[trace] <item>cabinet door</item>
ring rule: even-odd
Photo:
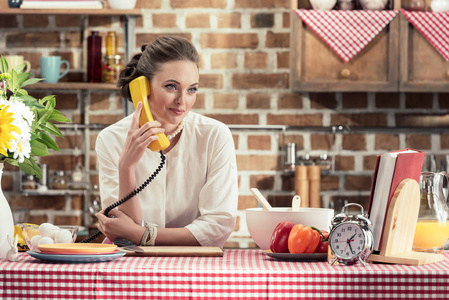
[[[361,51],[347,63],[340,59],[335,52],[316,35],[293,11],[291,15],[292,28],[291,33],[291,88],[295,91],[314,91],[398,91],[398,75],[399,69],[398,58],[398,46],[399,22],[397,17],[383,30]]]
[[[449,63],[443,57],[425,37],[400,13],[400,34],[401,38],[400,45],[400,85],[399,87],[401,91],[432,92],[449,92]]]

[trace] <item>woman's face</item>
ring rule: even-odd
[[[186,60],[181,61],[174,61],[163,64],[162,69],[154,75],[150,84],[151,88],[149,103],[151,111],[155,120],[159,121],[168,133],[176,127],[183,120],[194,104],[196,100],[196,93],[198,88],[199,74],[196,64]]]

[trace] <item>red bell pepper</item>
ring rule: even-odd
[[[293,223],[288,221],[283,221],[285,222],[280,222],[275,228],[271,236],[270,246],[270,250],[274,253],[289,253],[288,246],[288,240],[290,232],[294,225]]]

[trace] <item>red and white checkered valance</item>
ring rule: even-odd
[[[449,61],[449,12],[443,12],[439,13],[433,12],[409,11],[401,9],[401,12],[408,20],[436,49],[444,58],[447,61]]]
[[[332,48],[335,52],[343,61],[347,62],[363,49],[372,39],[390,23],[399,12],[396,10],[371,11],[363,10],[351,10],[345,11],[341,10],[310,10],[300,9],[295,12],[317,35],[321,37],[324,42]]]

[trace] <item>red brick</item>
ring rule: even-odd
[[[239,13],[234,12],[232,13],[220,13],[216,15],[217,21],[217,27],[220,28],[241,28],[241,14]]]
[[[281,190],[284,191],[294,191],[295,189],[295,177],[294,173],[292,174],[281,174]]]
[[[136,44],[139,49],[142,45],[151,43],[161,36],[165,36],[167,34],[161,33],[136,33]],[[192,35],[189,33],[173,33],[169,35],[184,37],[190,41],[192,40]]]
[[[200,88],[210,88],[221,89],[223,86],[223,78],[222,74],[200,74]]]
[[[430,150],[431,148],[431,136],[427,134],[409,134],[407,135],[406,136],[406,147],[409,148],[421,150]]]
[[[205,107],[205,94],[201,93],[198,93],[197,96],[196,101],[193,107],[193,109],[204,109]]]
[[[235,53],[215,53],[211,54],[211,68],[214,69],[233,69],[237,67],[237,54]]]
[[[333,138],[332,134],[311,134],[310,138],[311,148],[314,150],[331,150],[333,147]]]
[[[3,15],[0,19],[0,28],[17,28],[18,26],[17,17],[14,15],[8,16],[10,15]]]
[[[303,107],[303,99],[302,94],[296,93],[280,93],[278,96],[278,109],[302,109]]]
[[[238,210],[245,210],[248,208],[253,208],[257,207],[257,200],[252,196],[239,196],[238,199]]]
[[[234,73],[231,78],[232,82],[232,87],[238,89],[248,89],[265,88],[278,89],[287,88],[289,84],[289,73],[277,73],[273,74],[261,73]]]
[[[321,180],[320,187],[321,191],[326,191],[339,190],[339,183],[340,181],[339,176],[327,175],[323,175],[321,176]]]
[[[110,103],[109,99],[110,95],[109,93],[91,93],[91,99],[90,110],[106,110],[110,108]]]
[[[238,97],[239,98],[238,94],[214,94],[214,100],[213,98],[214,104],[214,108],[223,109],[237,109],[238,107],[239,101]]]
[[[433,107],[433,94],[431,93],[406,93],[405,107],[407,108],[418,109],[418,108],[423,109],[429,109]]]
[[[363,170],[372,170],[374,173],[374,171],[376,164],[377,159],[377,155],[370,155],[368,156],[363,156]],[[383,153],[379,153],[379,155],[381,154]]]
[[[195,8],[222,8],[222,9],[226,8],[227,2],[226,0],[211,0],[207,1],[201,0],[170,0],[170,6],[173,8],[186,8],[190,9]]]
[[[271,171],[278,170],[280,165],[280,158],[275,155],[237,155],[237,166],[240,171],[246,170],[257,171]]]
[[[186,26],[186,28],[209,28],[210,26],[210,16],[209,14],[205,14],[198,13],[196,14],[187,14],[185,22]]]
[[[290,1],[288,0],[272,1],[274,0],[262,0],[258,1],[248,0],[235,0],[234,8],[256,8],[260,9],[279,8],[290,8]]]
[[[215,49],[219,48],[228,49],[237,48],[246,49],[244,48],[255,49],[258,45],[258,38],[257,34],[253,33],[241,33],[243,34],[235,33],[202,33],[200,36],[200,43],[202,48],[211,48]]]
[[[440,147],[443,149],[449,149],[449,135],[447,134],[441,134],[440,137]]]
[[[251,150],[270,150],[271,148],[271,137],[268,135],[249,135],[247,138],[248,145],[248,149]]]
[[[274,183],[275,179],[274,176],[270,175],[251,175],[250,178],[250,187],[252,188],[256,188],[260,190],[272,190],[274,187]]]
[[[399,108],[400,106],[400,93],[376,93],[375,95],[376,99],[375,100],[375,104],[376,108]]]
[[[285,28],[290,28],[290,17],[291,13],[289,12],[287,12],[282,14],[282,27]]]
[[[380,149],[388,151],[391,150],[395,150],[399,148],[399,137],[398,135],[390,134],[376,134],[375,137],[375,149],[378,150]]]
[[[275,33],[271,31],[268,31],[266,35],[266,47],[271,48],[289,48],[290,42],[290,34],[288,33]]]
[[[440,109],[449,109],[449,93],[439,93],[438,96],[438,105]]]
[[[291,207],[291,206],[293,195],[276,195],[271,194],[267,196],[266,197],[268,202],[274,207]]]
[[[384,113],[356,113],[352,114],[331,114],[331,125],[338,125],[359,126],[387,126],[388,124],[387,115]]]
[[[98,124],[112,124],[116,122],[117,122],[123,118],[123,114],[113,114],[109,115],[91,115],[89,118],[89,123],[93,124],[97,123]]]
[[[280,114],[276,115],[272,114],[267,114],[267,125],[279,125],[302,126],[322,126],[322,118],[323,118],[322,114],[301,114],[303,115],[295,114]]]
[[[348,135],[343,135],[342,140],[342,148],[345,150],[366,150],[366,138],[364,134],[346,134]]]
[[[328,109],[336,109],[337,105],[337,101],[335,97],[335,93],[309,93],[309,95],[311,103],[311,108],[318,109],[323,109],[321,108]]]
[[[18,33],[8,34],[6,37],[6,47],[11,49],[18,48],[53,48],[60,47],[60,41],[59,32],[51,32],[37,33],[31,32],[29,33]]]
[[[56,215],[55,218],[54,224],[57,225],[76,225],[78,226],[82,225],[82,220],[81,215],[77,216],[65,215]]]
[[[244,68],[247,69],[263,69],[267,68],[268,58],[268,54],[264,52],[248,52],[244,54]]]
[[[343,109],[346,109],[367,108],[368,104],[367,94],[365,93],[343,93],[342,96],[342,105]]]
[[[445,127],[449,127],[449,115],[444,113],[440,114],[435,113],[433,114],[396,114],[396,125],[399,127],[439,127],[443,128]]]
[[[369,191],[371,190],[372,180],[372,176],[364,175],[348,175],[346,176],[345,177],[345,190],[348,191]]]
[[[250,24],[252,28],[270,28],[274,26],[274,14],[272,13],[255,13],[257,14],[252,14],[251,17]]]
[[[111,16],[90,16],[88,20],[88,26],[89,28],[98,27],[103,27],[110,28],[113,22],[113,20]]]
[[[177,26],[177,15],[173,13],[162,13],[158,14],[153,14],[153,26],[156,28],[176,28]]]
[[[75,15],[56,15],[54,16],[55,20],[55,23],[56,27],[79,27],[82,21],[81,16]],[[90,31],[89,34],[90,36]]]
[[[23,24],[24,28],[43,28],[48,27],[49,24],[47,15],[27,15],[27,16],[23,18]],[[79,21],[76,26],[78,26],[80,25]]]
[[[355,160],[353,156],[348,156],[338,155],[334,157],[335,161],[335,165],[334,166],[336,171],[351,171],[355,169]]]
[[[247,94],[246,101],[246,107],[252,109],[266,109],[270,108],[270,102],[271,96],[265,93],[250,93],[252,94]]]
[[[137,0],[137,2],[135,8],[153,9],[161,8],[162,2],[162,0],[154,0],[150,1],[144,0]]]
[[[206,114],[207,116],[218,120],[226,124],[249,124],[254,125],[259,123],[259,115],[257,114],[234,114],[230,115],[226,114]]]
[[[277,67],[278,69],[285,68],[290,68],[290,59],[289,52],[281,52],[276,54],[277,58]]]

